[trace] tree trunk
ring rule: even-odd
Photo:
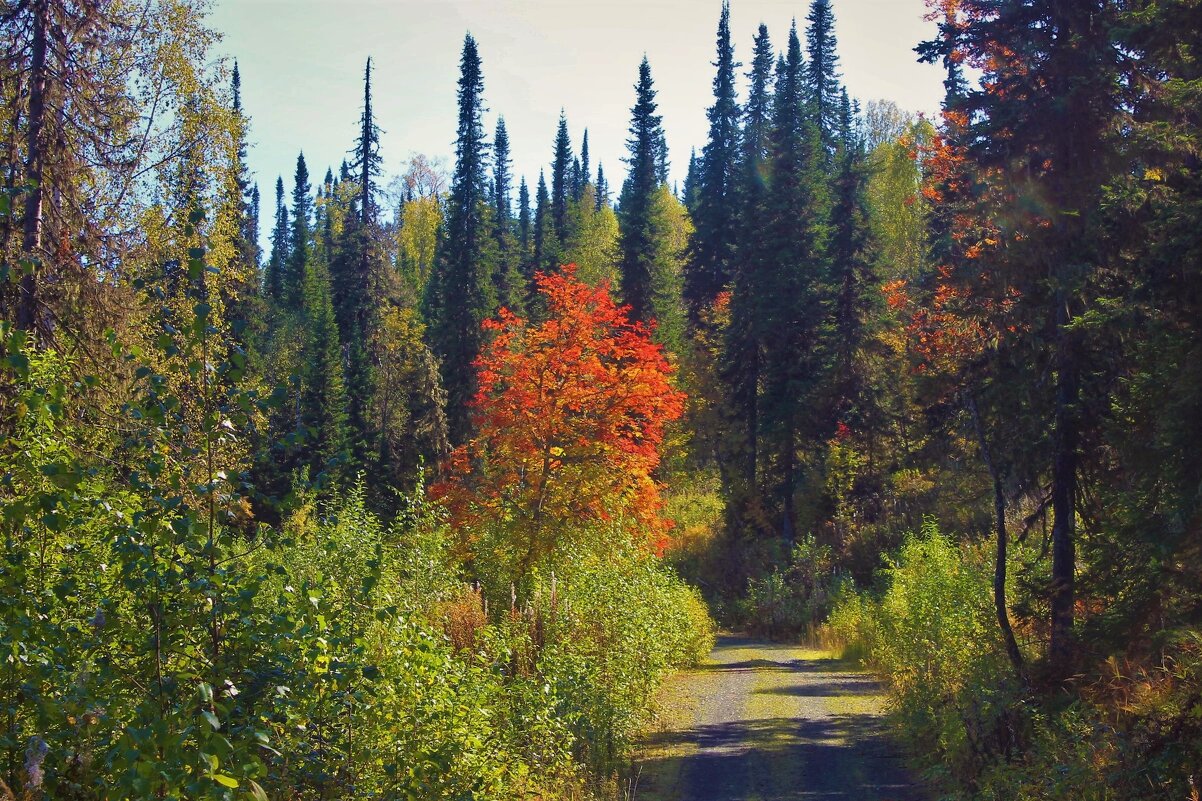
[[[1056,308],[1056,395],[1052,490],[1053,525],[1052,531],[1051,636],[1049,655],[1052,666],[1062,677],[1066,675],[1073,657],[1072,631],[1074,615],[1075,565],[1075,511],[1078,433],[1077,407],[1079,398],[1078,366],[1072,340],[1072,333],[1066,329],[1069,317],[1067,298],[1062,288],[1058,292]]]
[[[33,4],[33,31],[30,74],[26,164],[26,182],[30,185],[27,190],[23,219],[22,257],[34,263],[41,257],[44,188],[43,183],[43,166],[44,162],[43,135],[46,114],[45,105],[47,44],[49,0],[36,0]],[[19,283],[16,326],[25,332],[34,332],[37,323],[38,291],[36,268],[32,263],[23,272]]]
[[[968,403],[972,415],[982,457],[992,480],[994,496],[996,547],[993,593],[995,609],[1005,648],[1016,675],[1021,682],[1024,678],[1024,668],[1022,656],[1017,644],[1009,616],[1005,593],[1007,565],[1008,536],[1006,522],[1006,502],[1002,478],[989,449],[975,397],[969,392]]]
[[[791,548],[795,540],[795,518],[794,499],[796,463],[796,432],[791,421],[784,437],[782,456],[782,493],[783,497],[782,524],[782,537],[786,545]]]
[[[758,395],[759,373],[759,356],[757,343],[750,355],[748,385],[745,389],[747,401],[747,446],[745,472],[745,478],[749,495],[754,495],[757,484],[758,450]]]

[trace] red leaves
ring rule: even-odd
[[[477,436],[453,453],[446,467],[446,479],[431,488],[431,495],[448,506],[454,524],[469,530],[501,521],[511,525],[514,537],[522,539],[521,549],[537,559],[556,547],[563,532],[590,523],[617,520],[642,533],[651,547],[662,548],[669,524],[660,515],[659,488],[651,475],[658,464],[665,423],[681,417],[685,397],[668,383],[672,368],[643,325],[629,322],[624,309],[616,307],[606,286],[593,287],[576,280],[574,265],[557,273],[535,277],[547,307],[546,321],[535,325],[505,310],[484,326],[494,336],[477,361],[479,390],[473,402]]]

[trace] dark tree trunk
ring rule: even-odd
[[[1056,308],[1056,393],[1052,493],[1053,524],[1052,532],[1051,637],[1049,656],[1053,668],[1063,677],[1071,664],[1073,655],[1072,632],[1074,616],[1075,568],[1075,501],[1076,495],[1078,434],[1079,368],[1073,343],[1073,335],[1066,327],[1070,317],[1065,293],[1062,289],[1058,294]]]
[[[786,545],[791,547],[795,540],[795,516],[794,501],[796,462],[796,431],[791,421],[788,430],[783,438],[782,463],[782,537]]]
[[[755,494],[757,483],[758,453],[758,409],[759,357],[758,344],[749,356],[748,375],[746,391],[747,432],[745,476],[747,491],[751,494]]]
[[[30,74],[26,164],[26,180],[29,185],[24,206],[22,249],[24,258],[34,262],[41,258],[44,196],[43,175],[44,154],[43,140],[46,112],[45,107],[47,43],[49,8],[48,0],[36,0],[33,5],[33,29]],[[30,266],[23,273],[19,282],[16,324],[22,331],[33,332],[37,326],[38,292],[36,266]]]
[[[1022,656],[1017,644],[1009,616],[1005,593],[1006,587],[1008,536],[1006,522],[1006,501],[1001,474],[989,448],[975,398],[969,393],[968,404],[973,420],[983,461],[991,477],[994,493],[996,548],[993,593],[995,609],[1005,648],[1016,675],[1021,682],[1024,678],[1024,668]]]

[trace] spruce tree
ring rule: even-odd
[[[307,459],[311,476],[321,483],[339,484],[347,473],[350,438],[347,421],[347,397],[342,361],[342,351],[327,272],[323,264],[316,260],[307,266],[302,290],[305,326],[305,356],[299,405],[299,421],[304,428]]]
[[[475,362],[482,342],[481,324],[496,311],[496,297],[492,284],[495,262],[495,251],[490,225],[491,211],[488,201],[488,149],[481,120],[484,111],[482,66],[475,39],[468,33],[462,49],[458,87],[458,125],[455,166],[436,273],[428,288],[431,295],[426,305],[433,314],[432,339],[441,360],[448,401],[448,422],[452,443],[462,443],[470,434],[469,403],[475,392]]]
[[[372,58],[368,58],[365,68],[364,79],[364,98],[359,127],[359,132],[355,144],[353,162],[347,167],[354,170],[359,184],[358,198],[361,221],[366,226],[375,220],[377,211],[375,198],[377,194],[376,180],[381,172],[382,159],[379,153],[379,143],[380,131],[374,117],[371,88]]]
[[[235,142],[234,178],[237,194],[236,203],[237,207],[238,229],[234,244],[240,261],[249,277],[257,274],[260,258],[258,239],[258,223],[256,205],[257,188],[252,184],[248,171],[247,136],[247,122],[241,102],[241,78],[238,64],[235,60],[231,82],[232,104],[235,126],[234,130]]]
[[[342,229],[335,244],[329,241],[333,236],[331,215],[327,211],[324,223],[332,228],[325,232],[326,246],[332,248],[328,261],[335,310],[343,343],[348,350],[347,379],[355,390],[351,397],[351,410],[357,441],[367,440],[365,408],[370,390],[370,362],[368,343],[381,300],[381,275],[383,256],[379,251],[377,229],[377,179],[380,173],[379,130],[374,117],[371,87],[371,61],[369,57],[364,72],[364,100],[351,161],[347,166],[348,173],[354,176],[354,199],[343,215]],[[327,180],[332,188],[332,174],[327,173]]]
[[[731,281],[737,236],[738,215],[735,196],[739,154],[739,110],[735,90],[735,71],[738,65],[735,61],[729,26],[729,3],[724,2],[718,26],[716,72],[713,82],[714,103],[708,111],[709,135],[693,180],[685,184],[696,193],[694,203],[687,190],[685,201],[689,208],[695,225],[685,277],[685,298],[695,321],[699,311],[711,304],[716,296]],[[691,162],[690,173],[695,171]]]
[[[552,222],[558,242],[562,244],[568,240],[568,203],[570,195],[570,174],[573,158],[572,149],[565,114],[561,111],[554,146],[551,188],[551,206]]]
[[[576,198],[578,201],[582,198],[584,189],[591,179],[588,129],[586,128],[583,133],[579,159],[581,177],[579,191]]]
[[[1045,0],[972,1],[941,33],[945,38],[922,46],[923,57],[967,58],[985,65],[982,83],[970,89],[957,88],[958,76],[949,75],[951,90],[965,93],[952,110],[954,141],[981,182],[1002,182],[991,208],[976,200],[985,220],[1005,220],[1004,246],[973,248],[979,252],[948,266],[948,282],[960,296],[999,306],[988,294],[990,275],[1001,275],[1014,306],[987,324],[1005,326],[1012,335],[989,371],[994,380],[1012,385],[1021,382],[1030,394],[1034,420],[1028,423],[1047,436],[1018,440],[1025,446],[1022,461],[1041,460],[1052,518],[1050,529],[1051,570],[1047,588],[1050,638],[1048,657],[1054,678],[1066,678],[1074,673],[1077,553],[1083,504],[1082,477],[1098,468],[1087,461],[1112,409],[1098,403],[1115,374],[1097,352],[1104,326],[1095,315],[1108,303],[1097,296],[1109,282],[1113,255],[1106,244],[1113,225],[1103,210],[1114,198],[1106,196],[1120,159],[1118,131],[1131,123],[1129,100],[1121,78],[1112,4]]]
[[[840,128],[840,101],[841,93],[838,69],[837,44],[834,28],[835,22],[830,0],[813,0],[807,17],[808,25],[806,34],[808,61],[806,74],[807,94],[814,108],[814,115],[822,135],[824,145],[831,153],[835,148]]]
[[[595,210],[600,211],[603,207],[609,203],[609,192],[608,185],[605,178],[603,166],[599,161],[598,166],[595,191]]]
[[[659,183],[664,184],[668,183],[670,168],[669,153],[666,138],[666,134],[662,127],[658,131],[655,140],[655,154],[656,176]]]
[[[340,184],[328,169],[320,193],[326,194],[315,225],[317,247],[311,259],[319,281],[327,288],[337,327],[340,350],[342,389],[345,397],[342,441],[346,451],[340,476],[349,477],[353,471],[376,465],[378,457],[373,448],[375,438],[371,412],[374,384],[370,338],[378,316],[382,255],[379,251],[375,217],[375,179],[379,172],[378,137],[372,106],[369,59],[364,76],[364,101],[351,161],[344,163],[345,178]],[[307,317],[324,315],[322,308],[306,309]]]
[[[573,160],[571,171],[570,191],[569,193],[571,201],[579,201],[584,187],[584,182],[580,160],[577,155]]]
[[[251,236],[254,244],[257,262],[261,265],[262,258],[261,249],[259,244],[261,231],[261,196],[258,184],[257,183],[252,186],[250,205],[250,212],[248,232]]]
[[[285,288],[287,284],[287,271],[290,260],[289,243],[289,221],[288,210],[284,200],[285,192],[282,177],[277,177],[275,214],[271,242],[272,246],[266,269],[265,288],[267,296],[277,303],[283,303],[285,299]]]
[[[289,243],[290,247],[288,266],[285,275],[284,293],[286,301],[294,307],[300,305],[302,298],[302,289],[307,267],[310,261],[310,223],[313,205],[309,175],[303,153],[299,153],[297,161],[292,198],[292,219]]]
[[[365,64],[363,102],[351,163],[344,163],[347,176],[353,176],[354,199],[345,211],[338,242],[334,244],[331,215],[327,212],[324,219],[326,246],[331,249],[328,259],[334,304],[343,343],[348,348],[347,378],[356,391],[352,396],[352,414],[357,436],[366,438],[365,406],[370,385],[370,359],[367,346],[381,300],[381,272],[383,255],[378,252],[377,185],[382,161],[379,151],[380,131],[374,117],[371,83],[372,63],[370,57]],[[330,189],[331,210],[334,202],[332,172],[327,171],[326,181]]]
[[[685,179],[679,198],[689,211],[692,218],[696,210],[700,178],[700,164],[694,147],[691,151]]]
[[[760,307],[766,299],[763,287],[765,253],[761,230],[766,214],[766,176],[772,109],[772,87],[773,51],[767,27],[761,24],[754,39],[753,58],[748,74],[749,92],[743,115],[743,127],[736,197],[737,209],[737,255],[733,269],[729,324],[726,334],[721,373],[730,398],[730,412],[734,419],[726,449],[737,466],[728,475],[727,494],[733,525],[742,513],[742,508],[756,490],[759,458],[760,421],[759,398],[765,329]]]
[[[865,379],[857,362],[857,353],[865,343],[872,314],[879,307],[882,296],[877,283],[870,252],[870,229],[867,187],[869,168],[862,138],[857,131],[851,101],[843,89],[840,104],[840,125],[836,141],[829,255],[833,301],[830,351],[833,357],[828,394],[828,409],[835,421],[847,423],[855,430],[863,430],[867,403]]]
[[[761,263],[763,300],[760,311],[766,334],[763,365],[765,434],[776,446],[772,492],[781,516],[781,534],[787,542],[794,538],[796,521],[794,503],[798,478],[797,452],[803,440],[829,437],[829,432],[803,427],[810,419],[806,412],[813,404],[824,370],[820,345],[829,277],[826,252],[829,211],[821,134],[807,102],[801,45],[794,25],[776,85],[770,143],[770,188],[765,207],[764,227],[760,235],[766,251]]]
[[[498,302],[512,311],[520,312],[524,304],[526,285],[522,275],[520,257],[515,239],[511,197],[512,174],[508,134],[503,117],[498,117],[494,140],[493,178],[492,182],[493,220],[493,235],[497,254],[493,282]]]
[[[558,257],[559,245],[555,232],[552,216],[552,205],[543,172],[540,170],[539,180],[536,191],[533,240],[533,253],[531,278],[535,272],[551,272],[558,266],[555,262]]]
[[[527,267],[532,257],[532,250],[533,246],[532,237],[533,233],[529,189],[524,175],[520,181],[518,203],[518,215],[517,230],[519,254],[519,262],[522,266],[523,273],[528,279],[531,274]]]
[[[649,62],[645,55],[639,67],[639,79],[635,86],[636,102],[633,108],[628,141],[628,173],[622,192],[619,211],[621,260],[620,265],[620,286],[623,302],[631,307],[631,315],[634,320],[649,321],[653,314],[653,289],[652,282],[656,247],[652,223],[652,206],[654,194],[660,184],[663,135],[660,117],[655,114],[657,107]]]
[[[512,220],[511,193],[512,176],[509,139],[504,117],[499,115],[494,136],[493,153],[493,175],[491,196],[497,223]]]

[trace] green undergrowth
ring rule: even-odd
[[[910,537],[883,572],[880,591],[874,594],[846,591],[839,595],[822,634],[827,643],[841,648],[844,657],[860,659],[885,679],[893,727],[950,799],[981,801],[1118,801],[1197,798],[1190,766],[1202,765],[1202,636],[1197,632],[1179,632],[1154,664],[1113,655],[1075,679],[1072,692],[1038,683],[1039,653],[1019,628],[1028,677],[1020,681],[1005,654],[992,603],[992,565],[989,547],[955,543],[928,522],[920,535]]]
[[[0,376],[15,399],[0,452],[0,516],[6,547],[0,566],[0,648],[9,656],[0,672],[0,757],[21,784],[0,790],[0,799],[331,799],[587,799],[616,794],[614,775],[665,676],[700,659],[712,646],[712,625],[702,599],[658,559],[611,536],[605,553],[564,553],[521,599],[485,597],[454,547],[457,537],[418,487],[388,519],[370,511],[363,486],[320,498],[301,486],[281,526],[254,525],[239,492],[239,477],[206,469],[205,453],[240,446],[235,435],[259,414],[256,398],[221,387],[209,414],[193,413],[170,384],[200,358],[181,348],[167,349],[157,365],[129,352],[133,399],[114,413],[122,448],[102,452],[93,419],[72,413],[67,397],[92,390],[85,382],[72,383],[68,362],[49,351],[25,351],[9,346]]]

